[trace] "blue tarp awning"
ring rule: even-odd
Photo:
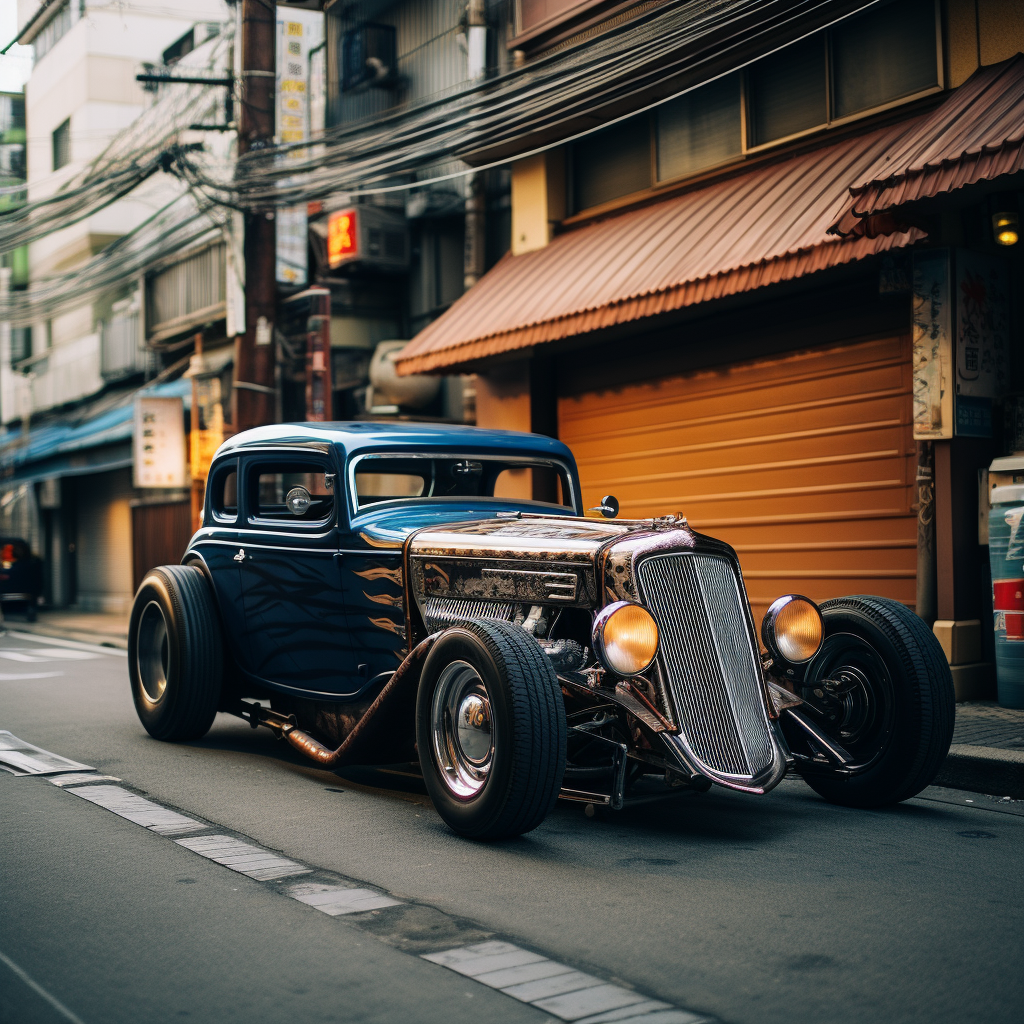
[[[74,475],[123,468],[132,464],[132,443],[134,398],[137,393],[153,397],[183,397],[187,409],[191,393],[191,378],[182,378],[175,381],[147,386],[127,395],[116,405],[92,416],[77,414],[29,431],[24,438],[21,430],[0,437],[0,472],[4,482],[28,482],[54,476]]]

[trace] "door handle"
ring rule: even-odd
[[[239,563],[244,562],[247,558],[252,556],[247,556],[243,548],[239,548],[239,550],[237,554],[233,556],[233,560]]]

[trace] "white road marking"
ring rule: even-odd
[[[82,1020],[61,1002],[42,987],[21,968],[0,951],[0,960],[28,987],[48,1003],[72,1024],[85,1024]]]
[[[0,681],[15,681],[61,677],[65,673],[59,672],[43,672],[21,673],[0,673]]]
[[[116,782],[122,781],[120,778],[107,775],[93,774],[69,774],[50,777],[46,780],[59,787],[75,786],[83,784],[105,781]]]
[[[26,649],[26,652],[37,658],[61,660],[94,660],[102,656],[96,652],[56,647],[49,648]]]
[[[311,869],[262,848],[225,835],[214,835],[174,840],[179,844],[205,857],[256,880],[265,881],[306,873]]]
[[[22,648],[0,648],[0,658],[8,660],[26,663],[36,663],[50,661],[91,660],[96,659],[101,656],[93,652],[55,648],[26,649]]]
[[[701,1024],[706,1018],[589,975],[503,941],[490,941],[425,955],[421,957],[478,981],[563,1020],[581,1024]]]
[[[172,836],[207,828],[205,824],[163,807],[114,785],[79,786],[68,791],[76,795],[105,808],[122,817],[162,835]]]
[[[44,775],[80,771],[96,771],[91,767],[62,757],[19,739],[6,730],[0,730],[0,768],[16,775]]]
[[[6,636],[20,640],[24,640],[40,644],[84,651],[89,651],[101,655],[127,657],[127,650],[109,646],[89,643],[25,632],[8,630]]]
[[[293,898],[331,916],[362,912],[392,906],[399,905],[400,901],[365,888],[348,888],[310,883],[299,883],[288,888],[287,893]]]

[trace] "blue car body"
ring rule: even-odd
[[[497,511],[543,511],[548,514],[582,515],[578,470],[570,449],[559,441],[537,435],[450,425],[355,422],[326,424],[278,424],[248,431],[222,444],[211,465],[203,524],[193,537],[182,562],[201,566],[213,585],[230,653],[244,685],[321,702],[357,702],[397,668],[407,650],[401,547],[410,533],[424,526],[494,517]],[[352,499],[353,465],[358,458],[376,454],[417,457],[436,455],[540,460],[559,466],[570,482],[571,505],[561,506],[507,498],[418,498],[414,501],[383,501],[360,510]],[[285,460],[335,476],[331,517],[322,522],[264,521],[257,515],[251,480],[261,467]],[[216,497],[230,473],[235,473],[236,507],[219,509]]]

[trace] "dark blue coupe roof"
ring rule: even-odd
[[[356,421],[352,422],[312,423],[305,422],[268,425],[247,430],[228,439],[218,451],[218,456],[233,451],[279,444],[321,446],[326,443],[338,446],[348,455],[368,451],[415,451],[420,450],[527,455],[531,454],[558,458],[576,466],[570,449],[563,442],[545,436],[521,432],[485,429],[455,424]]]

